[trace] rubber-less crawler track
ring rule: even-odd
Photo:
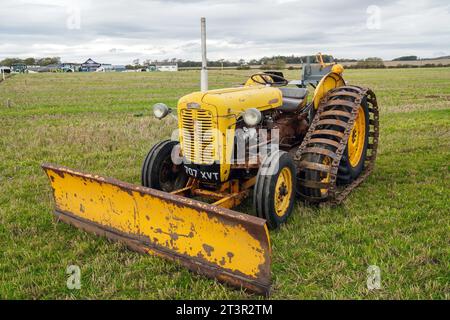
[[[370,89],[353,86],[343,86],[330,91],[322,101],[316,113],[309,129],[301,145],[295,154],[298,170],[299,187],[298,191],[300,196],[308,202],[316,203],[339,204],[347,197],[350,192],[366,179],[373,169],[377,152],[379,133],[379,115],[377,102],[375,94]],[[349,183],[340,185],[338,180],[340,163],[346,149],[348,140],[360,107],[364,99],[367,103],[369,115],[369,122],[368,141],[364,166],[361,174]]]

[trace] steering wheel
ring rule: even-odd
[[[289,81],[283,77],[275,74],[267,73],[257,73],[250,76],[250,78],[256,83],[264,85],[268,85],[272,86],[279,87],[285,86],[289,84]],[[270,80],[266,77],[270,77],[274,82],[268,81]]]

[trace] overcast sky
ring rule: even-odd
[[[299,55],[312,54],[320,51],[332,54],[336,57],[355,58],[374,56],[390,59],[403,55],[417,55],[421,57],[431,57],[450,55],[450,0],[376,1],[359,0],[339,1],[311,0],[306,1],[294,0],[219,0],[215,1],[197,0],[186,1],[176,0],[161,1],[141,0],[83,0],[77,1],[55,0],[1,0],[0,33],[0,59],[7,57],[27,57],[60,56],[62,60],[79,62],[91,57],[99,62],[121,64],[131,63],[133,59],[155,59],[174,58],[200,60],[200,16],[207,17],[208,58],[214,60],[222,58],[232,60],[258,58],[275,55]]]

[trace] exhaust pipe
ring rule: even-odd
[[[201,40],[202,58],[201,79],[201,91],[204,92],[208,91],[208,74],[207,67],[206,46],[206,20],[203,16],[201,19]]]

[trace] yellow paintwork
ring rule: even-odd
[[[241,113],[249,108],[256,108],[262,111],[281,106],[282,102],[282,96],[281,91],[277,88],[260,85],[259,86],[245,87],[230,88],[211,90],[204,93],[200,92],[195,92],[187,95],[181,98],[178,103],[178,108],[183,109],[181,108],[187,107],[187,103],[194,102],[199,103],[203,109],[203,104],[212,106],[216,108],[219,117],[239,117]]]
[[[266,75],[262,74],[260,75],[254,76],[255,79],[261,83],[255,82],[250,76],[248,79],[245,84],[245,86],[250,86],[261,85],[265,82],[264,79],[268,82],[271,83],[273,82],[272,76],[271,78],[270,75]]]
[[[220,163],[220,179],[222,183],[228,180],[230,173],[232,155],[234,148],[234,131],[236,122],[244,111],[250,108],[256,108],[263,111],[280,107],[282,104],[282,93],[278,88],[257,84],[250,78],[243,87],[219,89],[205,92],[195,92],[182,97],[178,102],[177,108],[179,123],[179,140],[183,151],[183,112],[188,109],[194,110],[199,108],[212,114],[212,133],[207,136],[212,136],[210,144],[214,150],[205,149],[208,153],[208,157],[202,157],[202,153],[201,149],[205,146],[200,146],[199,141],[194,141],[195,145],[196,156],[190,155],[191,161],[196,164],[211,164],[211,162],[216,162]],[[322,79],[315,90],[313,100],[315,109],[317,108],[321,99],[328,91],[337,87],[345,85],[345,82],[342,77],[343,68],[339,65],[334,65],[336,73],[331,72]],[[199,112],[192,112],[192,126],[195,130],[195,123],[201,123],[201,118],[196,114]],[[194,129],[194,137],[200,136],[195,134]]]
[[[321,54],[320,52],[316,54],[316,58],[322,69],[329,66],[332,66],[332,72],[340,74],[343,73],[344,69],[342,65],[334,62],[326,63],[324,62],[322,52]]]
[[[254,229],[253,235],[244,227],[247,219],[244,214],[232,213],[238,215],[238,219],[231,219],[222,213],[221,209],[194,200],[172,195],[178,199],[177,204],[170,200],[167,193],[138,186],[123,187],[98,176],[83,174],[67,169],[63,173],[44,167],[53,188],[57,211],[64,213],[69,213],[75,216],[124,233],[141,238],[170,252],[199,259],[223,269],[257,279],[261,266],[270,263],[270,247],[264,246],[263,242],[269,241],[266,225]],[[150,190],[154,195],[140,192],[138,190]],[[189,205],[196,201],[196,207]],[[261,239],[255,237],[256,232]],[[199,209],[198,205],[205,209]]]
[[[343,78],[340,74],[332,72],[330,72],[330,73],[323,77],[322,79],[317,86],[314,92],[313,103],[314,101],[314,108],[317,109],[319,105],[320,102],[327,92],[335,88],[346,85],[345,84],[345,82]]]
[[[321,182],[324,183],[329,183],[331,179],[331,175],[330,172],[321,172],[321,178],[322,176]],[[330,157],[326,156],[325,156],[322,161],[322,164],[329,166],[331,166],[332,161],[331,161]],[[328,191],[328,188],[322,188],[324,189],[320,189],[321,193],[321,196],[326,196]]]
[[[359,163],[361,159],[364,147],[366,131],[365,116],[363,106],[359,106],[358,113],[356,119],[348,140],[348,154],[350,165],[355,168]]]
[[[324,63],[322,53],[320,52],[316,54],[316,58],[319,63],[320,64],[322,68],[326,67],[327,64]]]
[[[340,64],[336,64],[332,66],[331,72],[342,75],[344,71],[344,67]]]
[[[281,217],[285,215],[289,206],[293,190],[292,189],[292,176],[291,172],[287,166],[280,171],[276,184],[274,198],[275,196],[275,209],[277,216]],[[286,189],[287,194],[281,194],[281,189],[283,185]]]
[[[189,109],[189,107],[195,106],[212,113],[213,117],[212,121],[215,128],[214,137],[214,148],[216,148],[215,156],[214,160],[220,162],[220,177],[222,182],[227,181],[230,173],[230,167],[234,144],[234,132],[236,120],[240,118],[242,113],[249,108],[256,108],[261,111],[279,107],[282,103],[282,92],[277,88],[260,85],[252,86],[212,90],[205,92],[195,92],[182,97],[178,102],[178,118],[182,119],[183,110]],[[183,150],[183,122],[179,120],[179,127],[180,131],[179,138]],[[194,115],[194,121],[198,120]]]
[[[217,126],[217,117],[212,116],[216,114],[208,110],[198,108],[194,109],[185,108],[181,110],[180,114],[179,123],[180,128],[183,128],[179,132],[181,138],[183,149],[183,154],[185,158],[193,163],[200,164],[213,164],[216,157],[217,150],[214,147],[218,135],[215,129]]]

